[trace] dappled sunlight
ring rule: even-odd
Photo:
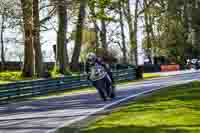
[[[114,126],[106,127],[101,127],[90,129],[84,132],[87,133],[117,133],[121,133],[125,132],[130,133],[162,133],[196,133],[200,132],[200,128],[199,127],[200,125],[192,125],[187,126],[183,125],[168,125],[152,126],[137,126],[131,125],[133,126],[120,126],[112,127]]]
[[[200,132],[200,120],[198,116],[200,115],[200,109],[199,105],[200,101],[200,82],[194,82],[194,83],[172,87],[170,87],[167,89],[156,92],[151,96],[146,96],[148,97],[138,99],[133,103],[128,106],[114,112],[112,115],[108,116],[104,119],[97,121],[97,123],[93,123],[89,128],[84,129],[83,133],[113,133],[126,133],[130,132],[139,133],[196,133]]]

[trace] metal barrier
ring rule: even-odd
[[[78,89],[91,86],[91,84],[87,79],[87,75],[81,75],[79,76],[67,76],[58,78],[50,79],[45,79],[26,81],[21,81],[19,82],[6,84],[0,85],[0,103],[10,101],[8,100],[16,99],[24,97],[31,97],[41,95],[47,95],[48,93],[55,92],[63,91],[67,90]],[[119,70],[115,72],[113,72],[113,76],[116,82],[119,82],[129,80],[135,80],[136,78],[136,72],[134,68],[129,68],[131,69],[127,69]]]

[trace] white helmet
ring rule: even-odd
[[[97,57],[96,58],[96,54],[91,52],[92,53],[88,53],[87,56],[87,61],[92,62],[90,63],[94,63]]]

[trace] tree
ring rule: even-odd
[[[185,63],[185,59],[193,57],[199,56],[200,47],[199,46],[200,41],[199,36],[200,28],[198,16],[197,14],[200,13],[199,6],[199,1],[197,0],[192,1],[188,0],[176,0],[172,1],[168,0],[144,0],[143,5],[143,9],[145,25],[145,31],[146,35],[143,42],[144,42],[148,57],[153,61],[153,56],[165,56],[169,60],[173,60],[173,62]]]
[[[68,67],[68,60],[67,49],[66,45],[67,43],[66,39],[67,25],[67,11],[65,3],[64,4],[60,3],[57,6],[58,23],[58,28],[57,39],[56,56],[56,67],[57,71],[63,74],[66,74],[68,70],[67,71]]]
[[[107,40],[107,34],[106,21],[103,19],[101,19],[101,30],[100,34],[102,46],[104,49],[105,50],[107,51],[108,47]],[[105,10],[103,9],[102,9],[103,11]],[[104,14],[106,13],[104,12],[103,12]]]
[[[86,13],[85,9],[86,5],[86,0],[80,0],[80,4],[79,11],[78,19],[76,27],[76,33],[75,46],[72,58],[71,67],[71,69],[77,71],[79,67],[78,65],[79,63],[79,58],[81,50],[82,42],[82,37],[84,22],[85,17]]]
[[[92,22],[94,26],[95,32],[95,36],[96,34],[95,38],[96,38],[95,42],[94,42],[96,46],[94,50],[95,52],[100,45],[99,42],[99,35],[100,29],[98,25],[97,18],[97,14],[95,8],[96,10],[96,6],[97,2],[94,0],[90,0],[88,3],[89,8],[90,10],[89,14],[91,15],[90,18],[90,19]]]
[[[5,25],[4,27],[5,23],[5,12],[4,14],[5,10],[3,10],[3,12],[1,16],[1,25],[0,29],[1,33],[0,31],[0,36],[1,40],[0,38],[1,42],[0,40],[1,44],[1,70],[4,70],[5,59],[4,44],[4,35]]]
[[[106,22],[107,18],[105,10],[106,10],[106,8],[110,3],[110,1],[108,0],[99,0],[99,11],[100,9],[99,14],[99,16],[101,25],[101,29],[100,33],[101,43],[104,50],[106,51],[108,50],[107,35],[107,29]]]
[[[24,62],[23,71],[22,75],[25,77],[33,77],[34,75],[34,54],[33,37],[33,28],[32,30],[33,24],[33,12],[32,10],[33,4],[32,0],[21,0],[21,6],[23,14],[23,18],[24,34]]]
[[[148,0],[144,0],[144,2],[143,2],[145,10],[144,11],[144,15],[145,27],[147,42],[147,51],[146,49],[147,56],[150,61],[150,63],[154,64],[153,63],[153,48],[151,39],[153,39],[151,36],[151,32],[153,35],[152,31],[153,33],[151,19],[151,14],[149,6],[148,8],[149,2]]]
[[[121,35],[122,50],[123,56],[123,63],[126,64],[127,62],[127,54],[126,43],[125,38],[124,27],[123,14],[124,2],[120,0],[119,0],[119,4],[118,9],[119,7],[118,11],[119,9],[120,21]]]
[[[0,2],[0,21],[1,19],[0,28],[0,36],[1,52],[1,69],[4,70],[4,65],[6,60],[5,57],[6,53],[5,48],[6,48],[5,43],[6,45],[5,41],[9,39],[8,38],[7,36],[4,36],[4,32],[8,29],[12,29],[13,28],[17,25],[18,21],[18,17],[20,18],[17,14],[19,13],[17,12],[16,11],[16,6],[18,2],[19,1],[13,1],[5,0]]]
[[[125,16],[127,20],[129,31],[130,48],[130,50],[131,60],[132,64],[137,65],[137,34],[138,18],[138,12],[139,0],[136,0],[135,7],[134,26],[133,24],[133,20],[131,12],[131,9],[130,0],[125,0],[125,6],[126,4],[125,8],[127,9],[124,9],[125,15]]]
[[[39,0],[33,0],[33,42],[35,54],[34,53],[35,57],[35,66],[36,74],[39,78],[40,77],[43,75],[43,63],[42,59],[43,60],[41,48],[40,39],[40,24],[39,9]]]

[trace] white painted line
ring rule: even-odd
[[[178,82],[176,81],[172,82],[168,85],[164,85],[157,88],[142,92],[137,94],[131,95],[127,97],[111,103],[106,105],[103,107],[98,109],[93,112],[87,114],[87,115],[79,117],[75,119],[68,121],[66,125],[66,123],[60,126],[55,129],[47,131],[47,133],[54,133],[59,129],[63,127],[68,126],[75,123],[76,122],[86,119],[91,116],[96,114],[106,109],[119,104],[121,103],[129,100],[139,96],[142,95],[147,94],[153,92],[157,90],[159,90],[163,88],[171,86],[176,85],[187,83],[194,81],[200,80],[198,79],[191,79],[193,80],[179,81]]]

